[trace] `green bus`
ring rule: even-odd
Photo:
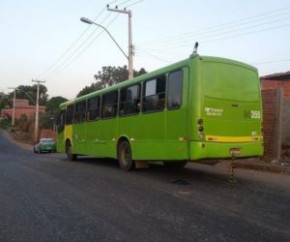
[[[137,161],[163,162],[170,166],[182,166],[189,161],[199,161],[212,159],[241,158],[263,156],[262,115],[262,104],[259,77],[257,70],[253,67],[240,62],[224,58],[201,56],[195,54],[184,60],[154,71],[61,104],[57,120],[57,148],[59,152],[65,152],[69,160],[73,160],[80,156],[89,156],[113,158],[118,160],[120,168],[124,170],[133,169]]]

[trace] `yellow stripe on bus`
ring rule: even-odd
[[[72,129],[73,126],[71,125],[65,125],[65,127],[64,136],[65,140],[70,139],[72,143],[72,132],[73,134]]]
[[[221,142],[244,142],[261,141],[262,139],[262,137],[260,136],[217,136],[207,135],[206,137],[206,141]]]

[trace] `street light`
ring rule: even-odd
[[[105,27],[87,18],[83,17],[81,17],[81,21],[88,24],[93,24],[103,29],[109,36],[112,39],[119,49],[121,51],[128,61],[128,71],[129,73],[128,78],[131,79],[133,78],[133,72],[132,55],[132,51],[129,51],[129,55],[127,55],[117,42],[115,39]]]

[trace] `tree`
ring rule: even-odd
[[[0,112],[3,108],[7,108],[11,106],[12,104],[11,102],[13,101],[9,96],[1,92],[0,95]]]
[[[61,96],[57,96],[49,99],[46,104],[46,112],[40,114],[40,128],[52,128],[53,126],[53,121],[55,121],[56,115],[60,104],[67,101],[67,99]]]
[[[52,114],[57,112],[60,104],[69,100],[61,96],[51,97],[47,102],[46,105],[47,110],[46,111]]]
[[[16,88],[16,98],[19,99],[25,99],[29,100],[29,104],[31,105],[35,105],[36,103],[37,88],[37,84],[31,86],[25,85],[21,85]],[[39,87],[39,104],[41,105],[45,105],[47,101],[48,97],[47,90],[46,86],[40,84]],[[11,100],[13,99],[14,91],[9,93],[9,97]]]
[[[89,86],[84,87],[78,94],[77,97],[90,93],[94,91],[102,89],[124,81],[128,79],[128,70],[126,65],[122,67],[118,66],[119,67],[111,66],[106,66],[102,67],[102,71],[98,71],[98,73],[93,77],[96,79],[96,83],[93,83]],[[134,77],[147,73],[145,69],[143,68],[142,68],[138,71],[134,70]]]
[[[77,97],[85,95],[90,93],[101,89],[104,88],[102,82],[95,82],[97,83],[93,83],[89,86],[84,87],[77,95]]]

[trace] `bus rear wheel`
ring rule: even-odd
[[[66,152],[67,158],[69,161],[73,161],[77,159],[77,155],[72,153],[72,146],[70,142],[67,142],[66,145]]]
[[[118,146],[118,159],[119,167],[123,170],[127,171],[131,170],[135,168],[135,163],[132,159],[132,154],[130,144],[126,141],[122,141]]]

